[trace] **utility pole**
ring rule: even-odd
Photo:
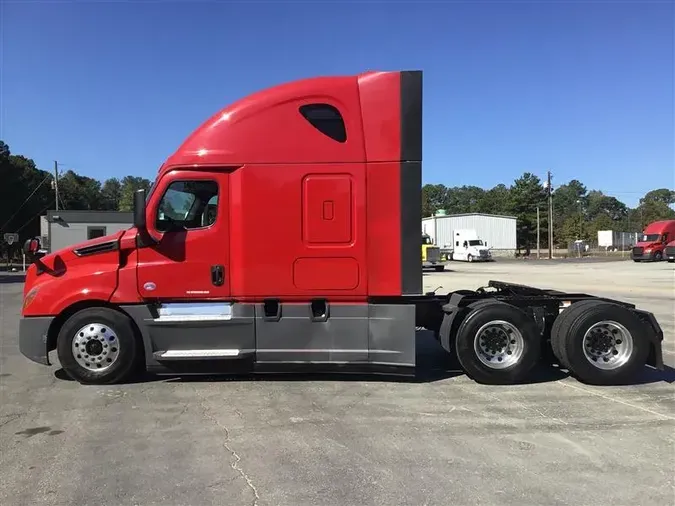
[[[539,238],[539,206],[537,206],[537,259],[538,261],[541,257],[541,241]]]
[[[547,173],[547,181],[548,203],[548,243],[548,255],[549,259],[552,259],[553,233],[553,214],[552,191],[552,175],[550,169]]]
[[[59,207],[58,181],[58,163],[55,159],[54,164],[54,175],[55,203],[55,210],[58,211]]]

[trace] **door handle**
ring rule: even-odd
[[[224,267],[221,265],[215,265],[211,267],[211,278],[213,286],[222,286],[224,282]]]

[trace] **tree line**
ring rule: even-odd
[[[0,235],[3,252],[6,245],[3,239],[4,233],[18,233],[22,241],[29,237],[38,236],[40,232],[39,217],[55,207],[54,174],[37,168],[33,160],[22,155],[12,154],[8,145],[0,140]],[[108,179],[102,182],[89,177],[80,175],[71,169],[59,174],[58,183],[59,209],[74,210],[90,210],[129,211],[133,210],[133,196],[135,191],[142,188],[148,190],[151,184],[148,179],[132,176]]]
[[[670,206],[675,203],[675,191],[665,188],[650,190],[640,199],[637,207],[631,208],[613,196],[605,195],[601,190],[590,190],[580,181],[575,179],[552,189],[554,248],[567,248],[574,240],[597,241],[597,230],[612,230],[624,232],[640,232],[651,222],[663,219],[675,219],[675,211]],[[518,249],[536,248],[537,216],[537,207],[540,214],[540,241],[543,248],[548,248],[548,191],[543,181],[536,175],[526,172],[509,186],[501,184],[487,190],[475,186],[447,187],[441,184],[427,184],[422,187],[423,216],[431,216],[439,210],[445,210],[447,214],[470,213],[483,213],[515,216],[517,220],[517,237]]]
[[[606,195],[597,190],[589,190],[577,179],[553,189],[553,227],[555,247],[565,247],[576,239],[591,241],[597,238],[597,231],[609,229],[627,232],[640,232],[648,223],[661,219],[675,219],[675,211],[670,207],[675,201],[675,191],[666,188],[652,190],[644,195],[636,208],[630,208],[615,197]],[[429,216],[442,209],[451,214],[474,212],[511,215],[517,217],[518,248],[534,248],[536,244],[537,206],[540,210],[541,247],[547,247],[548,228],[547,191],[542,181],[535,174],[525,173],[509,186],[501,184],[487,190],[474,186],[450,187],[440,184],[427,184],[422,187],[423,216]],[[39,217],[55,207],[54,177],[51,172],[38,169],[32,159],[11,153],[8,145],[0,140],[0,233],[19,233],[21,241],[39,235]],[[59,208],[70,210],[106,210],[131,211],[133,207],[133,194],[139,188],[149,189],[151,183],[148,179],[132,176],[108,179],[102,182],[69,170],[58,176]],[[1,252],[7,247],[0,234]]]

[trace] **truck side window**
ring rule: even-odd
[[[218,185],[216,181],[202,180],[194,181],[174,181],[166,190],[159,205],[156,226],[157,230],[163,232],[170,230],[178,230],[183,229],[188,230],[210,226],[215,222],[217,214],[218,194]]]
[[[347,137],[346,128],[343,118],[338,109],[331,105],[323,103],[317,103],[313,104],[307,104],[299,107],[299,111],[306,120],[314,127],[322,133],[336,141],[342,143],[346,142]]]

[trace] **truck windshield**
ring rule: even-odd
[[[482,240],[470,240],[469,242],[469,246],[482,246],[483,244]]]
[[[660,234],[643,234],[640,240],[642,242],[655,242],[660,240]]]

